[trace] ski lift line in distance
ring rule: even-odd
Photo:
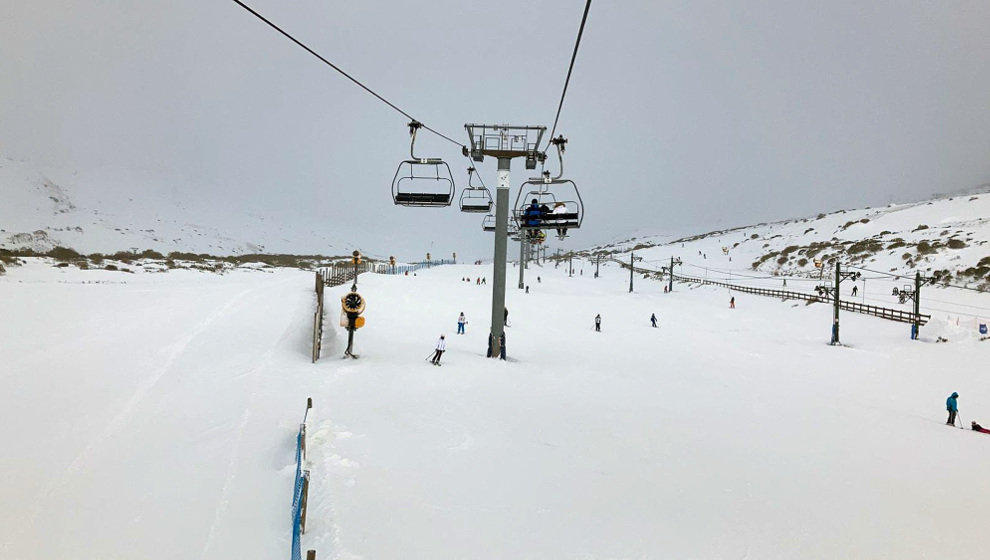
[[[472,179],[476,170],[473,166],[468,168],[469,177],[468,186],[463,189],[459,200],[460,210],[467,213],[491,213],[493,206],[493,200],[490,192],[485,186],[473,186]]]
[[[417,130],[424,125],[414,120],[409,125],[411,139],[410,144],[410,159],[402,161],[397,168],[392,184],[392,194],[394,203],[398,205],[417,207],[444,207],[450,205],[454,195],[455,187],[449,165],[440,158],[419,158],[413,153]]]

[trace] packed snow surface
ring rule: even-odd
[[[909,325],[843,312],[841,347],[828,346],[831,307],[798,303],[682,283],[665,295],[662,283],[637,277],[631,294],[628,271],[606,264],[596,280],[587,264],[570,278],[564,267],[534,266],[527,271],[528,294],[515,288],[518,269],[508,269],[508,362],[485,359],[492,286],[491,266],[443,266],[408,276],[361,275],[358,291],[367,299],[367,325],[355,334],[358,360],[342,359],[347,333],[338,327],[336,302],[348,286],[328,289],[323,359],[310,364],[314,275],[298,271],[235,270],[223,276],[187,270],[134,274],[52,267],[50,260],[32,259],[0,279],[0,437],[6,446],[0,464],[0,559],[90,559],[289,558],[295,437],[308,397],[314,398],[309,417],[310,510],[303,545],[323,559],[409,559],[926,558],[981,559],[986,557],[985,525],[990,516],[990,436],[946,426],[945,398],[958,390],[962,420],[990,423],[990,389],[986,369],[989,347],[970,327],[933,319],[918,342],[909,340]],[[441,368],[426,361],[440,333],[448,340]],[[462,310],[469,321],[466,335],[454,335]],[[942,301],[956,298],[956,290],[930,289]],[[602,332],[593,331],[594,315],[602,314]]]

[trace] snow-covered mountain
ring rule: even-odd
[[[43,169],[29,161],[0,156],[0,249],[29,249],[43,253],[57,246],[68,247],[85,254],[151,250],[166,253],[174,251],[220,255],[232,255],[256,253],[297,253],[348,254],[357,244],[334,237],[326,231],[315,231],[297,226],[291,221],[234,212],[218,203],[211,204],[191,203],[176,191],[142,185],[142,198],[135,198],[128,186],[137,180],[111,173],[63,171],[47,165]]]

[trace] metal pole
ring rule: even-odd
[[[920,291],[921,283],[920,272],[916,272],[914,302],[914,315],[913,339],[918,339],[920,335]]]
[[[573,277],[573,252],[569,252],[569,277]]]
[[[494,257],[494,269],[492,293],[492,308],[490,338],[489,343],[492,349],[492,357],[497,359],[499,355],[499,340],[504,331],[506,272],[507,236],[509,205],[509,174],[511,158],[499,158],[498,163],[496,197],[496,223]]]
[[[840,289],[840,281],[841,277],[840,272],[840,263],[837,259],[835,271],[834,302],[833,325],[832,339],[831,344],[835,345],[840,343],[839,333]]]
[[[524,289],[524,271],[526,266],[527,254],[526,248],[527,250],[526,234],[523,234],[519,242],[520,247],[519,270],[519,274],[518,289]]]
[[[634,254],[632,251],[630,254],[630,274],[629,293],[633,293],[633,281],[634,275],[633,271],[634,267]]]
[[[674,259],[672,256],[671,259],[669,271],[670,276],[669,279],[668,292],[672,292],[673,290],[673,273]]]

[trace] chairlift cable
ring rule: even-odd
[[[981,293],[986,293],[986,291],[976,288],[938,281],[932,281],[931,284],[934,287],[943,287],[954,288],[978,292]],[[890,277],[911,281],[916,279],[912,276],[907,276],[868,269],[851,265],[847,268],[853,268],[887,276]],[[931,277],[927,280],[933,280]]]
[[[327,65],[390,107],[412,121],[418,122],[427,130],[464,149],[464,145],[443,134],[423,123],[383,97],[316,52],[311,48],[282,29],[274,23],[244,3],[240,0],[231,0],[271,27]]]
[[[986,311],[990,311],[990,308],[983,307],[977,306],[961,303],[948,301],[926,297],[923,299],[927,302],[935,302],[964,308],[971,309]]]
[[[552,141],[557,126],[571,76],[585,25],[590,8],[591,0],[587,0],[571,59],[565,82],[552,129],[549,137]],[[547,146],[549,148],[549,140]]]

